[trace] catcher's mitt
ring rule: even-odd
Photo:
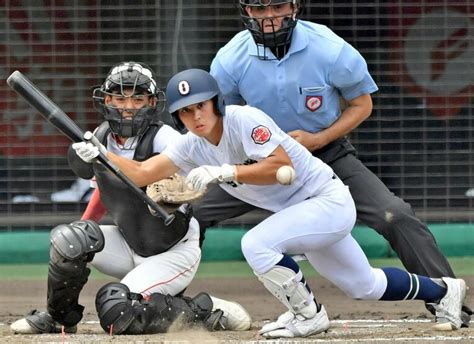
[[[169,212],[173,212],[183,204],[193,202],[199,199],[203,196],[204,192],[199,192],[192,189],[192,186],[186,183],[186,178],[177,174],[175,174],[167,178],[154,183],[147,186],[146,192],[149,197],[159,204]],[[150,212],[153,214],[155,211],[149,207]]]

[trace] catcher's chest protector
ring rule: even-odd
[[[184,214],[180,211],[175,211],[176,219],[169,226],[165,226],[162,219],[151,215],[146,204],[141,200],[122,182],[99,164],[93,164],[94,170],[102,201],[114,222],[120,229],[129,246],[139,255],[146,257],[165,252],[185,236],[188,230],[191,213]],[[137,145],[134,156],[134,160],[143,161],[159,152],[153,152],[153,141],[162,124],[151,126],[141,138]],[[96,137],[105,145],[110,130],[107,122],[103,122],[95,132]]]
[[[140,138],[135,149],[134,156],[134,160],[139,161],[143,161],[151,157],[151,156],[159,154],[159,152],[153,152],[153,145],[154,139],[163,124],[161,121],[157,123],[152,123],[144,134]],[[103,145],[107,147],[107,139],[108,135],[111,131],[109,124],[106,120],[94,131],[94,135]]]

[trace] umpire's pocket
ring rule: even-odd
[[[323,107],[324,103],[324,96],[325,86],[314,86],[310,87],[300,87],[299,90],[298,113],[301,114],[308,114],[317,112],[321,108]]]

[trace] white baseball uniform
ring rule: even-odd
[[[166,155],[185,173],[196,167],[204,165],[247,164],[265,159],[280,145],[286,150],[296,171],[296,180],[290,185],[255,185],[235,183],[220,184],[225,191],[237,198],[275,213],[247,232],[242,240],[242,251],[248,263],[257,274],[265,273],[281,260],[284,254],[305,254],[312,265],[320,274],[334,283],[342,290],[354,298],[379,299],[386,289],[387,281],[383,271],[371,268],[363,251],[350,234],[356,219],[356,210],[348,188],[336,177],[330,167],[317,158],[285,133],[263,112],[253,107],[232,105],[225,108],[223,136],[217,146],[189,132],[162,153]]]
[[[146,257],[139,255],[132,249],[122,233],[122,229],[114,225],[100,225],[105,238],[105,246],[103,250],[95,255],[91,265],[103,273],[120,279],[123,284],[127,285],[132,292],[145,294],[158,293],[175,295],[187,287],[194,277],[199,265],[201,254],[199,246],[199,225],[193,217],[190,222],[187,234],[176,244],[165,252]],[[162,152],[171,143],[175,141],[182,135],[169,126],[163,125],[155,136],[153,143],[153,152]],[[123,146],[119,145],[110,133],[107,142],[107,149],[120,156],[133,159],[138,140],[134,137],[128,138]],[[136,231],[145,230],[152,234],[159,234],[151,228],[146,229],[136,228]],[[123,199],[118,202],[127,202],[127,199]],[[102,194],[108,190],[101,190]]]

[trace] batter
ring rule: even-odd
[[[433,279],[407,272],[397,268],[372,269],[360,247],[350,234],[356,219],[356,211],[350,192],[329,167],[284,132],[264,112],[249,106],[224,106],[219,100],[219,88],[214,78],[204,70],[190,69],[177,74],[168,82],[166,93],[170,112],[178,129],[187,128],[189,132],[157,156],[142,162],[125,159],[109,152],[108,157],[125,173],[139,185],[145,185],[164,178],[178,171],[187,175],[187,181],[197,190],[205,190],[210,183],[219,183],[226,192],[243,201],[276,213],[245,233],[241,243],[243,254],[258,278],[271,293],[289,309],[275,321],[266,325],[258,332],[265,337],[303,337],[329,330],[330,323],[324,306],[318,303],[296,262],[290,256],[294,254],[304,254],[315,269],[347,294],[356,299],[389,300],[423,300],[433,304],[438,318],[434,328],[438,330],[458,329],[461,325],[461,308],[467,286],[463,280],[450,278]],[[105,148],[82,142],[72,146],[84,161],[91,162]],[[291,165],[298,175],[290,186],[277,185],[276,171],[283,165]]]

